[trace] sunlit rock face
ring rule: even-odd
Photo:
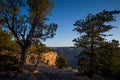
[[[41,62],[51,66],[53,65],[54,66],[58,55],[56,54],[58,53],[52,51],[47,53],[42,53],[40,56],[40,60],[39,58],[40,62]],[[38,55],[36,54],[30,53],[32,54],[28,54],[26,57],[26,64],[36,64],[38,59]]]
[[[33,53],[29,53],[31,54],[27,54],[26,59],[26,64],[36,64],[37,63],[38,55]]]
[[[58,53],[53,52],[49,52],[41,55],[41,59],[40,59],[42,63],[48,64],[49,65],[53,65],[54,66],[58,55],[56,54]]]

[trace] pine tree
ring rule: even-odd
[[[90,72],[92,74],[96,73],[100,73],[101,70],[98,69],[97,66],[101,66],[103,65],[99,64],[99,58],[101,57],[99,53],[98,54],[99,49],[101,46],[105,41],[105,37],[109,35],[103,34],[111,29],[115,27],[111,25],[108,25],[105,23],[115,21],[115,17],[114,16],[115,14],[119,14],[120,12],[120,10],[109,11],[103,10],[103,11],[99,13],[94,15],[90,14],[85,18],[86,19],[76,21],[74,25],[77,28],[74,28],[74,32],[75,31],[81,35],[80,37],[74,39],[73,42],[75,42],[75,46],[78,47],[83,47],[84,49],[84,50],[78,57],[78,64],[80,68],[81,73],[86,73]]]

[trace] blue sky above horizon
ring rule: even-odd
[[[73,31],[74,27],[73,24],[74,24],[76,20],[83,19],[90,13],[95,14],[105,9],[106,10],[120,10],[120,0],[54,0],[54,8],[52,12],[52,14],[53,15],[49,16],[49,21],[46,22],[49,23],[54,23],[58,24],[58,27],[55,37],[51,39],[48,39],[44,42],[47,46],[52,47],[60,47],[73,46],[74,43],[71,41],[78,36],[80,35],[75,34],[77,33]],[[120,40],[120,14],[119,14],[116,19],[118,21],[110,23],[111,24],[115,26],[117,26],[117,27],[113,29],[106,33],[109,34],[113,34],[113,36],[109,37],[107,37],[107,40],[111,40],[113,39]]]

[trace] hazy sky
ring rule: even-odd
[[[53,23],[53,22],[57,24],[58,24],[58,28],[55,36],[53,39],[47,39],[46,42],[43,42],[48,46],[53,47],[60,46],[58,47],[63,46],[73,46],[74,43],[71,41],[78,36],[80,35],[75,34],[77,33],[73,31],[74,27],[73,24],[74,24],[76,20],[83,19],[84,19],[86,15],[90,13],[95,14],[105,9],[106,10],[120,10],[120,0],[54,0],[54,8],[52,12],[52,14],[49,18],[49,21],[46,23]],[[120,40],[120,14],[119,16],[115,16],[117,17],[117,21],[113,23],[109,23],[115,25],[115,26],[119,26],[118,27],[108,32],[111,34],[113,34],[113,36],[111,37],[106,38],[109,40],[113,39]]]

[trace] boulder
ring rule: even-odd
[[[71,71],[72,69],[72,67],[64,67],[63,66],[62,71]]]
[[[39,72],[39,68],[38,67],[34,69],[33,72],[34,74],[38,74]]]
[[[21,71],[24,73],[29,73],[29,70],[25,68],[24,67]]]
[[[70,67],[66,67],[66,70],[69,71],[73,68]]]
[[[78,71],[79,70],[75,69],[70,70],[75,73],[78,73]]]

